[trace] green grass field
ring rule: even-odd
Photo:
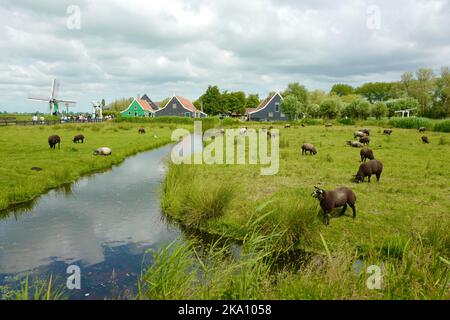
[[[139,135],[137,128],[141,125],[126,123],[121,124],[111,123],[97,124],[62,125],[51,126],[0,127],[0,209],[4,209],[13,204],[29,201],[48,190],[76,180],[82,175],[108,168],[123,161],[126,157],[135,153],[157,147],[170,142],[171,133],[175,126],[167,124],[146,124],[147,135]],[[48,135],[58,134],[62,140],[61,149],[51,150],[47,141]],[[105,146],[112,148],[112,157],[96,157],[92,155],[93,150]],[[84,144],[74,144],[71,139],[78,134],[83,134],[86,138]],[[33,167],[40,167],[44,170],[38,172],[29,170]]]
[[[359,149],[347,147],[345,143],[359,127],[341,126],[330,128],[315,126],[303,128],[298,127],[289,129],[280,129],[280,172],[274,176],[260,176],[259,165],[172,165],[165,180],[162,205],[167,215],[190,227],[244,241],[252,233],[265,238],[275,232],[279,232],[276,241],[278,248],[295,249],[306,252],[295,259],[302,262],[302,270],[298,273],[288,269],[261,279],[261,287],[252,298],[298,299],[335,298],[372,298],[405,299],[449,298],[450,218],[450,133],[427,132],[431,144],[423,145],[417,130],[395,129],[391,137],[382,135],[382,128],[370,127],[372,133],[370,146],[374,151],[375,157],[383,162],[385,167],[379,184],[373,176],[372,183],[355,184],[352,178],[356,173],[360,164]],[[328,227],[323,224],[317,200],[310,196],[316,184],[328,190],[344,185],[352,188],[357,196],[357,218],[353,221],[350,208],[345,216],[339,216],[338,210]],[[369,290],[366,285],[366,267],[376,265],[384,269],[383,290]],[[314,143],[318,149],[317,156],[301,156],[300,147],[304,142]],[[361,272],[352,272],[355,263],[360,265]]]

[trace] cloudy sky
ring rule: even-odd
[[[400,0],[396,1],[364,0],[337,1],[327,0],[172,0],[156,1],[134,0],[98,0],[94,1],[58,0],[0,0],[0,111],[47,111],[46,104],[26,101],[29,94],[43,96],[49,95],[51,79],[56,77],[60,82],[59,97],[78,100],[76,111],[89,110],[90,101],[105,98],[107,102],[118,98],[147,93],[155,102],[175,93],[194,100],[211,84],[217,84],[223,90],[242,90],[265,97],[269,91],[283,89],[290,82],[300,82],[310,89],[322,89],[328,91],[333,83],[342,82],[356,85],[369,81],[396,81],[404,71],[413,71],[420,67],[431,67],[438,73],[440,66],[450,65],[450,3],[446,0]]]

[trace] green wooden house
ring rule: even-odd
[[[154,117],[154,112],[156,111],[152,108],[147,100],[142,98],[140,99],[134,99],[127,109],[123,110],[121,113],[122,117]]]

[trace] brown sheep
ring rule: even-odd
[[[139,134],[145,134],[146,133],[145,128],[142,127],[138,129]]]
[[[368,145],[370,142],[370,138],[367,136],[363,137],[362,136],[359,140],[359,142],[363,144],[364,145]]]
[[[61,139],[58,135],[51,135],[53,136],[49,136],[48,141],[49,144],[51,149],[55,149],[56,148],[56,144],[58,144],[58,149],[60,149],[60,145]]]
[[[364,148],[360,151],[361,161],[361,162],[365,162],[366,160],[367,159],[372,160],[376,159],[374,157],[373,151],[369,148]]]
[[[426,127],[420,127],[419,129],[419,133],[422,133],[426,131],[427,130]]]
[[[360,131],[356,131],[354,134],[354,138],[356,139],[357,138],[365,137],[366,135],[365,133]]]
[[[426,136],[422,136],[421,138],[423,143],[428,144],[430,143],[428,137]]]
[[[365,128],[361,128],[363,129],[358,130],[364,133],[369,136],[370,136],[370,129]]]
[[[360,165],[359,169],[356,175],[355,174],[355,179],[357,183],[363,182],[365,177],[368,177],[368,181],[370,184],[371,175],[375,174],[378,182],[379,182],[381,174],[383,170],[383,166],[381,162],[381,161],[373,159]]]
[[[73,139],[73,142],[76,143],[80,142],[81,140],[81,143],[84,143],[84,136],[82,134],[78,134],[80,135],[76,135]]]
[[[393,131],[392,129],[384,129],[383,131],[383,135],[391,135]]]
[[[304,144],[303,144],[301,148],[302,148],[302,155],[306,155],[306,154],[309,150],[310,154],[311,155],[318,153],[316,147],[312,144],[306,143]]]
[[[362,143],[361,143],[357,141],[347,141],[346,144],[350,146],[355,148],[359,148],[363,147]]]
[[[348,206],[352,207],[353,214],[353,219],[357,218],[356,217],[356,209],[355,205],[356,201],[356,196],[354,192],[350,189],[346,187],[341,187],[330,191],[326,191],[315,186],[315,191],[311,195],[319,200],[322,209],[324,213],[324,221],[326,225],[329,225],[330,215],[331,212],[334,208],[343,207],[341,213],[342,216],[345,212]]]

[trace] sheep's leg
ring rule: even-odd
[[[368,175],[368,183],[370,183],[371,175]]]
[[[376,173],[377,182],[379,182],[381,174],[381,173],[377,174]]]
[[[341,210],[341,215],[344,215],[346,211],[347,207],[347,204],[345,204],[342,211]]]
[[[349,204],[353,212],[353,219],[357,218],[356,217],[356,211],[355,204]]]

